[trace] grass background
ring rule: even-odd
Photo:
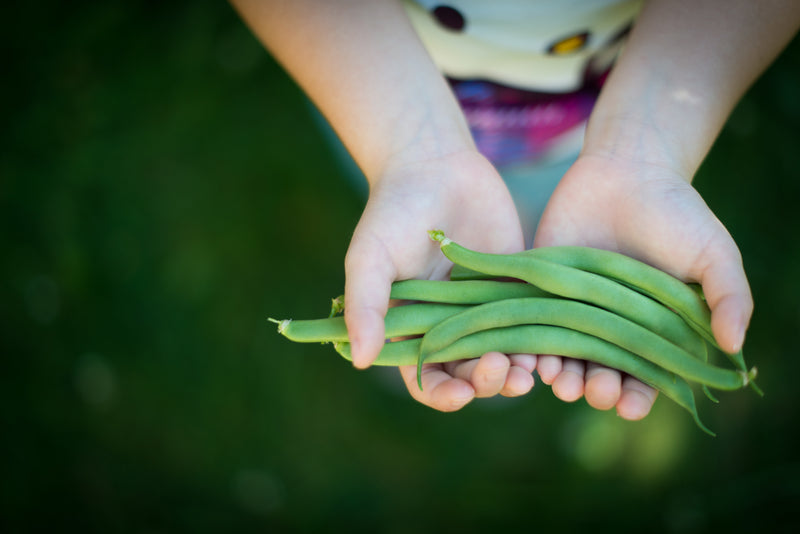
[[[718,406],[699,396],[701,415],[719,434],[715,440],[698,431],[686,414],[663,398],[644,422],[629,423],[584,405],[560,403],[541,383],[526,398],[477,401],[456,414],[440,414],[411,401],[392,370],[354,371],[328,347],[293,345],[277,335],[267,316],[320,317],[343,288],[343,255],[364,201],[349,185],[299,91],[224,2],[85,2],[20,4],[10,8],[2,40],[5,58],[0,137],[0,459],[0,530],[11,533],[62,530],[90,532],[403,532],[533,530],[693,533],[702,532],[797,531],[800,499],[800,461],[797,434],[800,360],[795,337],[800,329],[800,179],[800,44],[796,40],[741,101],[694,183],[740,244],[757,305],[745,350],[759,369],[763,400],[747,392],[721,394]]]

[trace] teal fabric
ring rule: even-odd
[[[577,153],[555,162],[544,164],[537,162],[516,165],[511,167],[498,169],[506,183],[514,199],[524,231],[526,247],[531,247],[536,228],[543,212],[550,197],[562,177],[574,162],[577,157]]]

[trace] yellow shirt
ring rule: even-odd
[[[546,92],[565,92],[581,87],[586,70],[602,71],[608,69],[622,44],[622,38],[632,24],[641,7],[642,0],[456,0],[441,3],[434,0],[404,0],[405,7],[411,21],[434,61],[446,76],[458,79],[483,79],[522,89]]]

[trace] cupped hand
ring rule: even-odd
[[[667,272],[683,281],[700,283],[712,313],[712,329],[719,344],[726,352],[735,353],[741,348],[753,308],[752,298],[739,251],[732,237],[685,177],[675,168],[642,160],[632,161],[609,155],[583,154],[565,175],[553,194],[542,217],[534,241],[534,246],[573,245],[588,246],[616,251],[638,259]],[[638,380],[602,366],[571,359],[540,355],[537,366],[542,381],[551,385],[555,395],[565,401],[574,401],[584,396],[588,404],[599,409],[615,408],[621,417],[632,420],[648,415],[657,393]]]
[[[345,260],[345,317],[355,367],[366,368],[372,363],[385,342],[384,317],[389,306],[392,281],[407,279],[445,279],[452,265],[429,238],[427,232],[436,228],[474,248],[488,252],[509,253],[523,249],[523,236],[515,206],[506,186],[491,164],[475,151],[467,151],[438,158],[393,165],[386,169],[372,184],[367,204],[354,232]],[[536,363],[531,355],[508,356],[490,352],[479,359],[445,364],[424,364],[421,390],[416,383],[416,366],[401,368],[401,375],[412,397],[424,404],[442,411],[458,410],[475,397],[485,397],[501,394],[509,396],[524,394],[533,386],[532,372]]]

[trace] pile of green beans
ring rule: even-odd
[[[387,341],[373,365],[396,366],[417,365],[418,386],[422,389],[421,374],[423,363],[438,363],[474,358],[491,351],[510,353],[551,354],[591,361],[624,372],[650,385],[688,411],[701,430],[714,435],[700,420],[692,386],[699,386],[713,402],[717,402],[708,388],[729,391],[749,386],[761,394],[755,383],[756,369],[746,366],[742,352],[727,355],[718,345],[710,328],[710,312],[698,286],[683,282],[658,269],[618,253],[586,247],[545,247],[514,254],[487,254],[464,248],[437,230],[428,233],[454,265],[449,281],[417,280],[398,281],[392,285],[390,297],[408,302],[388,309],[385,319]],[[330,316],[322,319],[277,321],[278,331],[292,341],[330,343],[343,358],[351,360],[347,329],[342,314],[345,304],[342,296],[333,300]],[[734,368],[712,362],[725,354]]]

